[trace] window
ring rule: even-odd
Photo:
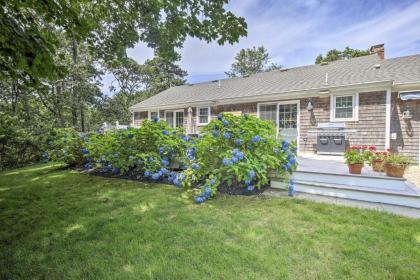
[[[202,108],[197,108],[197,114],[198,124],[208,124],[210,120],[210,107],[200,107]]]
[[[174,126],[174,112],[172,111],[166,111],[165,114],[165,119],[169,126],[169,127],[173,128]]]
[[[276,123],[277,117],[277,104],[259,104],[259,117],[264,120],[270,120]]]
[[[183,127],[184,123],[184,111],[176,111],[175,114],[175,127]]]
[[[332,108],[331,115],[331,120],[344,121],[357,121],[358,114],[357,109],[358,111],[358,97],[357,93],[352,95],[332,96],[331,101],[332,102],[331,107]]]
[[[154,120],[155,118],[159,118],[159,115],[157,111],[150,111],[149,114],[149,118],[150,120]]]

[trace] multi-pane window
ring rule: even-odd
[[[178,127],[183,127],[184,123],[184,112],[182,111],[176,111],[175,114],[175,126]]]
[[[277,105],[275,104],[260,104],[259,107],[259,117],[264,120],[270,120],[276,123],[277,115]]]
[[[210,111],[209,107],[201,107],[203,108],[198,108],[198,120],[199,124],[205,124],[209,123]]]
[[[279,129],[281,130],[287,128],[297,128],[297,104],[279,104]]]
[[[153,111],[151,112],[150,113],[150,119],[152,120],[159,117],[158,112],[154,111]]]
[[[354,106],[355,104],[353,95],[350,95],[346,96],[335,96],[334,99],[335,105],[334,103],[335,111],[335,116],[334,114],[335,119],[352,119],[354,116]]]

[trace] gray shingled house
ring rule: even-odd
[[[333,143],[340,144],[342,139],[344,145],[364,145],[375,146],[381,150],[392,148],[409,155],[418,164],[420,155],[420,55],[384,59],[384,44],[371,47],[371,55],[362,57],[345,59],[320,65],[311,65],[256,74],[247,77],[233,78],[170,88],[129,108],[133,115],[133,126],[140,126],[143,120],[158,117],[167,121],[170,126],[184,126],[187,133],[196,134],[221,112],[231,112],[235,114],[251,114],[275,122],[280,137],[297,140],[299,153],[320,153],[328,139]]]

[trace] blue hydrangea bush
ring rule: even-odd
[[[283,175],[286,180],[296,167],[296,152],[295,145],[286,141],[279,141],[276,137],[276,132],[273,124],[250,115],[239,116],[226,113],[220,115],[201,131],[200,136],[192,138],[184,135],[182,130],[170,128],[165,121],[153,120],[145,120],[140,128],[130,128],[126,130],[99,131],[87,134],[81,134],[70,129],[58,130],[50,152],[53,160],[65,162],[73,166],[83,166],[87,168],[99,168],[113,174],[134,174],[137,179],[168,182],[190,191],[197,203],[201,203],[215,196],[221,186],[227,186],[237,188],[243,188],[251,192],[268,184],[268,179],[269,172],[274,172],[278,175]]]
[[[296,167],[296,148],[294,143],[277,140],[276,131],[272,122],[262,120],[251,115],[237,116],[227,113],[217,115],[217,119],[212,120],[209,125],[202,130],[199,138],[191,150],[190,163],[183,183],[185,187],[190,187],[203,182],[200,193],[195,198],[196,202],[201,203],[216,193],[219,186],[224,184],[233,187],[240,187],[252,191],[268,184],[269,180],[269,172],[274,172],[287,180]]]

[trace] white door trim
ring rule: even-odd
[[[385,149],[386,151],[389,147],[390,149],[390,145],[391,121],[391,89],[388,89],[386,92],[386,110],[385,137]]]
[[[278,123],[279,117],[279,105],[292,104],[296,104],[297,106],[297,139],[296,137],[297,145],[297,151],[299,154],[300,148],[300,100],[298,99],[299,100],[294,100],[282,101],[278,102],[277,111],[277,135],[279,132],[279,121]]]

